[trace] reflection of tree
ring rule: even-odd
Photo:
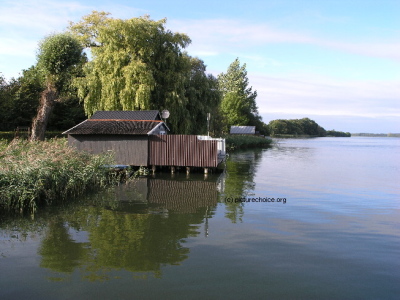
[[[147,214],[123,214],[118,212],[107,210],[102,210],[100,217],[89,225],[87,229],[90,233],[91,248],[96,250],[96,255],[90,263],[96,269],[100,269],[106,267],[117,269],[124,269],[136,272],[159,271],[162,264],[178,264],[188,257],[189,249],[181,246],[181,240],[191,234],[199,234],[189,226],[188,219],[185,215],[171,215],[164,219],[161,215]]]
[[[41,267],[49,268],[55,271],[70,273],[80,264],[81,260],[85,255],[87,251],[82,245],[73,241],[69,235],[67,226],[60,220],[51,220],[48,225],[48,230],[46,235],[39,250],[39,254],[42,256]]]
[[[239,151],[231,154],[226,164],[227,174],[225,181],[225,199],[228,197],[235,200],[247,196],[250,191],[254,190],[255,186],[254,177],[262,155],[262,149],[254,149],[256,150]],[[225,205],[226,211],[225,216],[230,219],[234,223],[241,221],[243,214],[243,203],[232,201],[225,201]]]
[[[219,194],[208,191],[203,195],[212,195],[213,199],[201,199],[196,203],[190,193],[201,194],[195,189],[204,189],[205,183],[197,184],[195,180],[192,184],[172,181],[167,183],[162,180],[158,183],[149,184],[148,201],[144,202],[142,198],[138,198],[132,190],[124,191],[119,187],[89,198],[85,205],[80,204],[67,209],[52,219],[48,224],[48,230],[39,251],[42,256],[41,266],[59,272],[70,273],[79,267],[84,272],[83,277],[90,280],[106,280],[111,270],[124,270],[143,273],[149,272],[156,276],[161,276],[161,267],[167,265],[178,265],[188,257],[190,250],[183,246],[184,240],[191,236],[197,236],[200,232],[200,226],[204,221],[205,214],[209,217],[213,214]],[[73,240],[69,234],[70,229],[87,232],[88,239],[80,243]],[[161,189],[165,187],[171,195],[164,193],[169,200],[164,203],[160,203],[163,192],[159,190],[156,194],[153,189]],[[216,189],[216,182],[206,187]],[[194,208],[188,207],[193,202]],[[130,203],[128,197],[133,197]]]

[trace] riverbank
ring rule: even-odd
[[[272,139],[258,136],[246,135],[229,135],[225,137],[226,141],[226,149],[228,152],[233,151],[239,149],[253,148],[262,147],[269,147],[273,143]]]
[[[68,146],[66,139],[53,139],[43,142],[32,142],[16,139],[9,143],[4,140],[0,140],[0,212],[18,212],[27,211],[34,212],[39,205],[62,201],[79,196],[87,191],[104,187],[112,183],[109,173],[103,166],[112,163],[112,158],[108,156],[98,156],[76,151]]]

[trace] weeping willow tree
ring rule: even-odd
[[[94,11],[77,23],[70,23],[69,31],[80,40],[84,47],[90,50],[91,60],[84,68],[84,76],[75,80],[75,84],[78,90],[78,96],[83,100],[85,112],[89,116],[98,110],[142,110],[153,109],[160,110],[167,109],[172,113],[168,124],[177,131],[185,131],[190,121],[186,107],[188,99],[185,95],[185,83],[191,67],[190,57],[182,51],[191,41],[187,35],[173,32],[165,28],[166,19],[155,21],[146,16],[124,20],[111,18],[108,13]]]

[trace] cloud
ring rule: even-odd
[[[2,0],[0,3],[0,57],[1,72],[9,78],[18,76],[20,71],[28,68],[35,63],[36,53],[38,47],[38,43],[44,38],[50,34],[64,31],[71,21],[77,22],[84,16],[95,10],[111,12],[113,17],[129,18],[145,11],[143,10],[116,4],[103,5],[99,2],[94,6],[82,4],[82,2],[76,1],[31,0],[22,0],[18,1]]]
[[[27,0],[23,1],[4,1],[1,6],[0,15],[0,25],[4,28],[11,27],[15,30],[28,30],[31,32],[44,32],[48,33],[55,30],[59,30],[66,27],[68,25],[65,20],[67,20],[72,16],[79,14],[88,9],[88,7],[80,4],[77,2],[67,2],[44,0]]]
[[[312,77],[300,78],[290,78],[274,77],[262,74],[253,74],[249,73],[249,78],[252,86],[256,89],[258,94],[257,101],[260,113],[282,113],[301,114],[350,116],[369,117],[400,117],[400,105],[399,101],[400,93],[400,82],[396,81],[349,81],[343,82],[328,78],[316,78]]]
[[[248,48],[257,45],[261,45],[267,43],[280,43],[291,42],[304,43],[313,41],[309,36],[276,29],[264,24],[250,24],[236,20],[216,19],[214,20],[172,20],[167,24],[175,31],[187,33],[191,38],[193,42],[191,51],[198,53],[204,52],[217,54],[227,49],[238,48]]]
[[[200,53],[212,53],[215,55],[225,52],[230,52],[234,49],[239,52],[242,49],[248,50],[255,47],[261,47],[270,44],[277,44],[282,43],[311,45],[364,56],[379,57],[400,61],[400,43],[396,41],[390,42],[384,42],[371,38],[369,42],[346,42],[339,40],[322,38],[306,33],[281,29],[261,23],[251,23],[247,21],[219,19],[213,20],[172,20],[167,24],[175,31],[187,33],[192,39],[191,51],[197,55]]]
[[[334,42],[321,40],[316,43],[318,45],[351,53],[365,56],[378,57],[386,58],[395,60],[400,61],[400,42],[386,43],[379,42],[363,43],[346,43],[335,41]]]
[[[68,21],[78,14],[80,14],[88,8],[76,2],[59,2],[44,0],[38,0],[32,1],[28,0],[26,1],[6,1],[1,4],[0,9],[0,45],[0,54],[4,55],[31,57],[35,57],[38,42],[46,36],[52,33],[62,31],[68,26]]]

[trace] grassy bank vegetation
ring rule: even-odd
[[[258,136],[246,135],[229,135],[225,137],[226,141],[226,147],[227,151],[232,151],[238,149],[252,148],[259,147],[267,147],[271,145],[272,144],[272,140],[268,138]]]
[[[11,141],[15,138],[17,137],[20,139],[28,139],[29,137],[29,133],[26,131],[17,132],[15,131],[3,131],[1,132],[0,133],[0,140],[6,140],[10,142]],[[57,138],[63,138],[62,131],[46,131],[45,136],[46,139]]]
[[[111,163],[111,156],[97,156],[75,151],[68,147],[66,139],[54,139],[44,142],[30,142],[16,139],[9,143],[5,140],[0,140],[0,213],[7,211],[23,211],[27,210],[34,211],[39,205],[56,201],[63,201],[81,195],[88,190],[106,186],[111,182],[108,170],[101,166]]]

